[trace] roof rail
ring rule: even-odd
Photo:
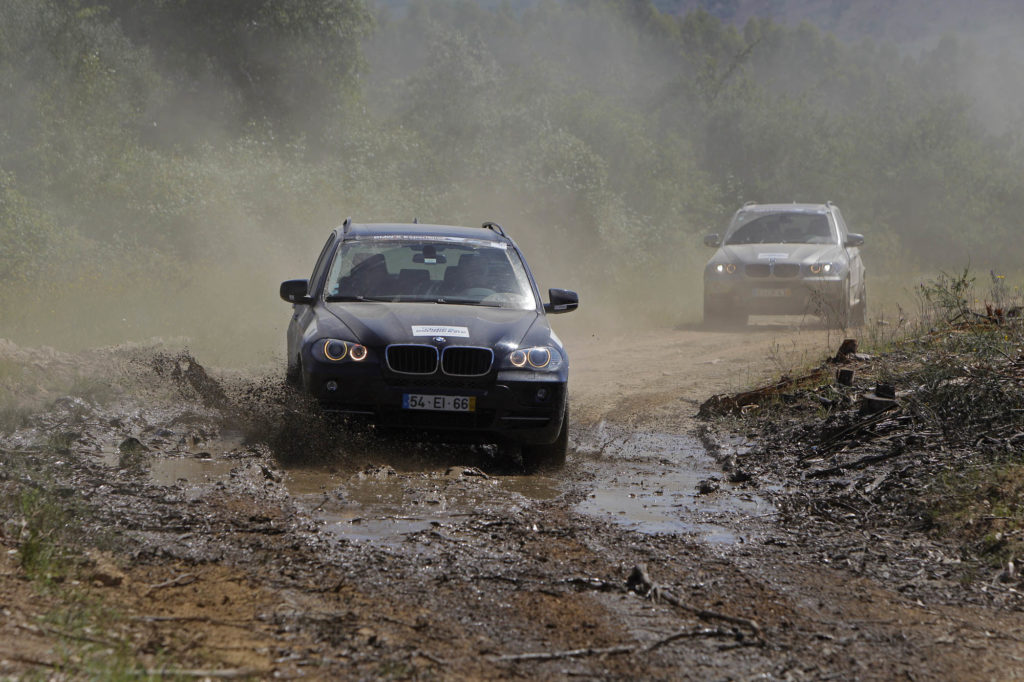
[[[505,232],[501,225],[495,222],[487,221],[482,224],[482,228],[490,229],[498,234],[503,237],[507,237]]]
[[[351,228],[352,222],[352,218],[350,217],[346,217],[342,224],[343,230],[343,234],[347,234]]]

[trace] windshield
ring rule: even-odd
[[[725,243],[730,245],[743,244],[790,243],[821,244],[833,243],[837,241],[827,216],[823,213],[797,212],[779,212],[775,213],[747,212],[741,211],[736,217]]]
[[[506,244],[480,240],[432,237],[423,239],[383,236],[344,241],[334,259],[326,287],[326,301],[372,301],[444,303],[489,306],[524,310],[535,309],[537,305],[526,271],[516,252]]]

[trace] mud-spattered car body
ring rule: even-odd
[[[704,270],[704,319],[706,323],[745,323],[748,315],[816,315],[832,326],[860,325],[864,322],[866,311],[865,271],[859,248],[865,240],[862,235],[849,232],[838,207],[830,202],[823,204],[748,204],[737,211],[724,235],[710,234],[704,237],[704,243],[717,249]]]
[[[577,293],[559,289],[549,289],[549,303],[542,303],[536,283],[517,246],[495,222],[479,228],[418,224],[353,224],[350,219],[331,232],[309,279],[282,282],[280,296],[294,306],[287,334],[288,378],[316,399],[325,410],[366,419],[385,428],[412,429],[431,439],[520,445],[524,464],[564,461],[568,435],[568,354],[548,323],[547,314],[569,312],[579,306]]]

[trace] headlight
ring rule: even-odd
[[[507,357],[507,361],[513,368],[538,371],[555,371],[561,366],[563,359],[557,349],[549,346],[536,346],[513,350]]]
[[[821,262],[808,265],[808,272],[813,275],[833,275],[838,273],[840,269],[839,264],[831,262]]]
[[[360,344],[348,341],[336,339],[321,339],[314,343],[313,350],[314,358],[324,362],[339,363],[345,361],[361,362],[366,359],[368,352],[367,348]]]
[[[713,271],[720,274],[734,274],[737,268],[735,264],[731,263],[725,264],[717,264],[712,267]]]

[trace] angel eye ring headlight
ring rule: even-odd
[[[732,263],[726,264],[719,264],[715,266],[715,271],[719,273],[733,274],[736,270],[736,265]]]
[[[809,269],[812,274],[830,274],[835,268],[832,263],[814,263],[809,266]]]
[[[550,364],[552,357],[550,349],[544,347],[540,348],[532,348],[527,353],[527,361],[530,366],[538,369],[546,367]]]
[[[562,359],[557,350],[547,346],[539,346],[514,350],[510,353],[508,360],[514,367],[538,370],[554,370],[561,365]]]
[[[364,360],[367,356],[368,352],[365,346],[350,342],[334,339],[325,339],[321,348],[322,353],[325,359],[332,362],[339,362],[347,359],[358,362]]]

